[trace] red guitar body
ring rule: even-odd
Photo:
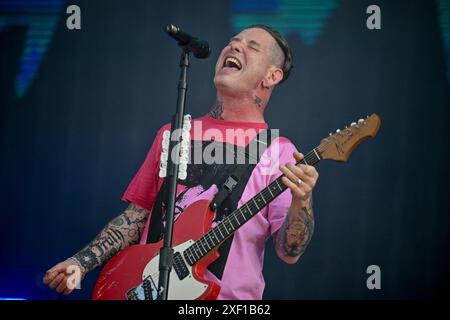
[[[130,290],[137,287],[151,274],[154,285],[158,288],[159,260],[159,251],[163,244],[162,240],[157,243],[131,246],[119,252],[106,264],[99,277],[93,290],[92,299],[97,300],[121,300],[130,299],[139,300],[143,299],[142,290],[136,289],[136,294],[130,295]],[[220,290],[219,285],[203,278],[205,270],[219,255],[216,248],[192,266],[188,265],[190,276],[180,280],[172,268],[170,274],[168,296],[170,300],[195,299],[216,299]],[[208,200],[201,200],[191,204],[175,222],[173,232],[173,243],[174,251],[182,252],[187,247],[210,230],[215,214],[210,208]]]

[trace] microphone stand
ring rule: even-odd
[[[180,76],[178,84],[178,94],[176,111],[172,118],[170,142],[168,151],[167,174],[166,178],[169,184],[167,200],[166,221],[164,236],[163,246],[160,250],[159,268],[160,272],[158,287],[159,300],[167,300],[168,292],[169,278],[173,262],[173,254],[172,241],[174,218],[174,214],[176,195],[178,182],[179,160],[179,149],[181,141],[181,129],[183,124],[186,94],[187,90],[187,71],[189,67],[189,51],[183,47],[183,51],[181,55],[180,64]],[[171,151],[176,148],[175,154]]]

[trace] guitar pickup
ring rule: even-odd
[[[187,277],[190,273],[186,265],[185,261],[184,261],[180,252],[176,252],[174,255],[173,262],[173,267],[179,279],[181,280]]]

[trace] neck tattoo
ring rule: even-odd
[[[254,103],[260,108],[262,108],[262,104],[261,106],[262,99],[258,96],[255,96],[255,98]]]
[[[213,118],[221,120],[224,120],[223,116],[223,102],[219,100],[216,100],[216,101],[211,110],[210,109],[210,114]]]

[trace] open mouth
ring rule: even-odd
[[[223,68],[233,68],[237,70],[241,70],[242,69],[242,65],[240,61],[236,58],[232,57],[227,57],[224,61]]]

